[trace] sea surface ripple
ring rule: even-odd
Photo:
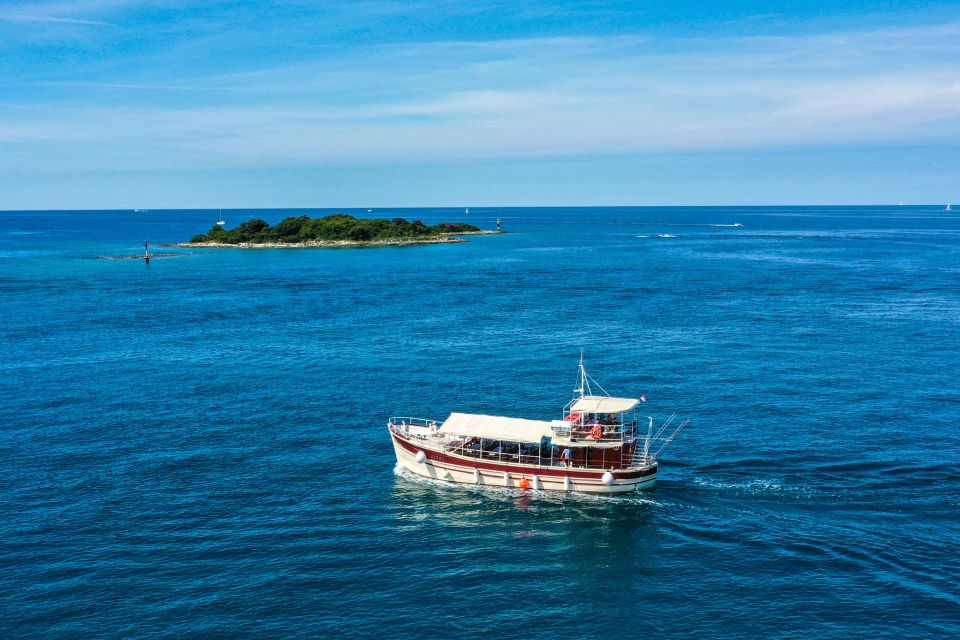
[[[960,636],[960,225],[960,216],[930,207],[860,207],[471,209],[352,211],[354,215],[492,224],[499,215],[510,235],[477,237],[458,245],[332,250],[189,250],[166,248],[148,265],[132,258],[144,242],[173,244],[209,228],[219,215],[210,211],[0,212],[0,635],[4,638],[330,637],[637,638],[943,638]],[[581,347],[590,371],[613,394],[649,396],[644,408],[661,420],[676,411],[693,423],[667,455],[655,490],[625,497],[599,498],[443,486],[398,472],[384,423],[390,414],[443,418],[452,410],[550,419],[570,397]],[[287,216],[323,211],[225,211],[231,225],[256,215],[274,223]]]

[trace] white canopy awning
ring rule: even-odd
[[[543,421],[477,414],[452,413],[437,431],[441,434],[530,443],[540,442],[542,437],[552,435],[549,422]]]
[[[576,401],[570,408],[570,412],[593,413],[620,413],[630,411],[638,404],[639,400],[631,398],[621,398],[601,396],[584,396]]]

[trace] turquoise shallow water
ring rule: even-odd
[[[4,637],[436,637],[773,638],[948,637],[960,635],[960,434],[960,216],[929,207],[703,208],[670,208],[399,210],[369,214],[492,224],[498,214],[514,235],[472,238],[468,244],[376,249],[237,251],[167,249],[149,265],[118,257],[207,230],[217,211],[0,213],[0,625]],[[617,500],[450,489],[398,476],[384,422],[392,414],[442,418],[452,410],[552,419],[570,396],[581,346],[592,374],[612,393],[648,395],[647,410],[661,418],[676,409],[694,422],[665,458],[656,490]],[[299,212],[227,212],[231,226],[254,214],[274,222]]]

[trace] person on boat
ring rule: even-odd
[[[564,463],[567,468],[572,467],[572,452],[569,447],[565,448],[561,454],[561,459]]]

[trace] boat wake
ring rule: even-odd
[[[742,223],[684,223],[656,221],[647,221],[637,222],[631,221],[634,225],[651,226],[686,227],[729,227],[734,228],[743,226]]]
[[[97,259],[110,260],[144,260],[144,254],[139,254],[137,255],[111,255],[97,256]],[[151,259],[176,257],[183,254],[173,253],[151,253],[150,256]]]
[[[772,496],[776,495],[795,498],[811,498],[815,497],[826,498],[831,497],[829,494],[810,486],[784,484],[780,479],[764,479],[760,478],[749,480],[730,482],[715,480],[708,478],[696,477],[691,479],[694,484],[702,488],[714,489],[743,495],[766,496]]]

